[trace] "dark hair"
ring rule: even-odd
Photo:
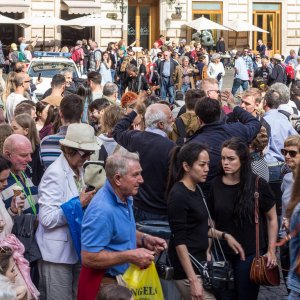
[[[43,111],[49,104],[41,100],[42,101],[37,102],[36,107],[36,114],[37,116],[36,121],[38,121],[40,117],[40,113],[41,115]]]
[[[277,109],[281,103],[281,98],[280,94],[276,91],[272,90],[268,90],[265,94],[264,99],[265,101],[267,106],[271,109]]]
[[[71,123],[75,123],[80,122],[82,113],[83,113],[83,102],[81,98],[77,95],[71,94],[64,97],[63,98],[60,105],[60,110],[63,116],[65,121]]]
[[[36,108],[36,103],[34,101],[30,100],[26,99],[28,100],[24,100],[20,103],[24,104],[25,103],[32,106],[34,108]]]
[[[51,88],[60,87],[66,83],[66,81],[65,76],[64,76],[60,74],[57,74],[53,76],[51,83]]]
[[[109,101],[105,98],[98,98],[100,99],[95,99],[90,105],[89,103],[88,110],[92,112],[94,110],[99,110],[99,111],[105,108],[110,105]]]
[[[53,123],[53,133],[57,133],[59,129],[60,123],[61,122],[56,122],[57,119],[61,119],[59,117],[59,108],[55,106],[51,105],[50,104],[48,111],[47,117],[44,123],[44,127],[45,127],[51,123]]]
[[[187,91],[185,95],[185,100],[186,108],[189,110],[194,110],[195,108],[195,106],[198,101],[199,100],[206,96],[205,92],[203,90],[195,89],[191,89]]]
[[[30,115],[31,117],[32,111],[35,108],[31,105],[26,103],[20,102],[22,103],[19,103],[16,107],[14,111],[14,117],[16,116],[24,113]]]
[[[93,99],[93,97],[92,92],[90,87],[82,85],[80,85],[77,90],[77,92],[76,94],[82,98],[83,104],[86,100],[88,103],[88,104],[92,103]]]
[[[4,157],[5,156],[0,155],[0,172],[5,171],[3,170],[7,170],[11,168],[11,162]]]
[[[195,113],[204,124],[208,124],[219,120],[220,118],[221,111],[220,102],[217,100],[207,97],[203,97],[201,100],[196,103],[195,108]]]
[[[97,295],[96,300],[130,300],[132,297],[132,292],[127,288],[126,287],[115,284],[109,284],[101,288]]]
[[[234,210],[234,221],[237,226],[241,224],[246,217],[253,224],[254,203],[253,198],[254,192],[254,188],[253,179],[254,175],[251,168],[251,158],[248,146],[245,142],[235,136],[222,144],[222,149],[227,148],[233,150],[239,158],[241,166],[240,171],[240,179],[238,192],[236,198]],[[225,174],[223,168],[221,168],[221,174],[224,175]]]
[[[166,191],[166,195],[168,195],[172,187],[176,182],[180,181],[183,177],[185,172],[183,168],[183,163],[185,162],[191,167],[193,166],[194,162],[198,160],[199,154],[203,151],[208,151],[206,147],[199,143],[192,142],[185,144],[181,147],[179,146],[175,147],[172,151],[169,167],[168,179]]]
[[[91,81],[96,84],[100,85],[102,81],[102,77],[100,73],[95,71],[92,71],[88,73],[87,76],[88,81]]]

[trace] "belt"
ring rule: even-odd
[[[267,164],[269,168],[270,167],[277,166],[281,166],[285,163],[283,162],[275,162],[273,163],[269,163]]]

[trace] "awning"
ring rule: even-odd
[[[25,13],[29,11],[30,5],[27,0],[15,0],[13,1],[4,0],[0,1],[0,12],[3,13]]]
[[[68,13],[71,14],[93,14],[100,13],[100,5],[99,1],[96,2],[92,0],[86,0],[82,1],[76,0],[63,0],[63,1],[68,7]]]

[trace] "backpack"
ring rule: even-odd
[[[18,61],[22,62],[26,62],[27,60],[23,52],[18,51]]]
[[[187,135],[185,126],[183,121],[180,117],[176,119],[175,122],[177,129],[179,137],[178,138],[176,141],[176,143],[178,146],[182,146],[185,142]]]
[[[297,132],[298,133],[300,133],[300,116],[298,115],[298,111],[294,106],[293,109],[293,114],[291,114],[286,111],[282,110],[278,110],[278,112],[279,112],[286,116],[293,127]]]
[[[79,50],[80,48],[75,49],[75,47],[72,52],[71,59],[72,57],[72,60],[76,63],[74,64],[79,64],[82,59],[81,54]]]

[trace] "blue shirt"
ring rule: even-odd
[[[170,60],[166,60],[164,61],[163,70],[163,76],[170,77],[170,66],[171,68],[170,64]]]
[[[111,185],[107,179],[104,185],[96,194],[89,205],[84,215],[82,226],[82,237],[81,235],[82,250],[84,251],[96,253],[102,251],[102,250],[114,252],[131,250],[136,248],[136,227],[132,207],[133,202],[132,197],[127,198],[127,204],[120,200],[120,199],[115,193]],[[112,276],[123,274],[130,264],[115,265],[107,269],[106,273]]]
[[[240,58],[236,59],[235,64],[236,74],[235,78],[237,78],[246,81],[244,80],[249,80],[248,71],[247,72],[247,67],[246,63],[242,57],[238,57]]]
[[[286,116],[281,113],[276,109],[272,109],[264,114],[264,118],[266,122],[270,125],[271,129],[271,136],[269,137],[269,141],[267,151],[265,156],[265,160],[269,163],[278,162],[284,162],[284,158],[281,153],[281,149],[284,148],[284,142],[287,137],[291,135],[298,135],[298,134],[289,121]]]

